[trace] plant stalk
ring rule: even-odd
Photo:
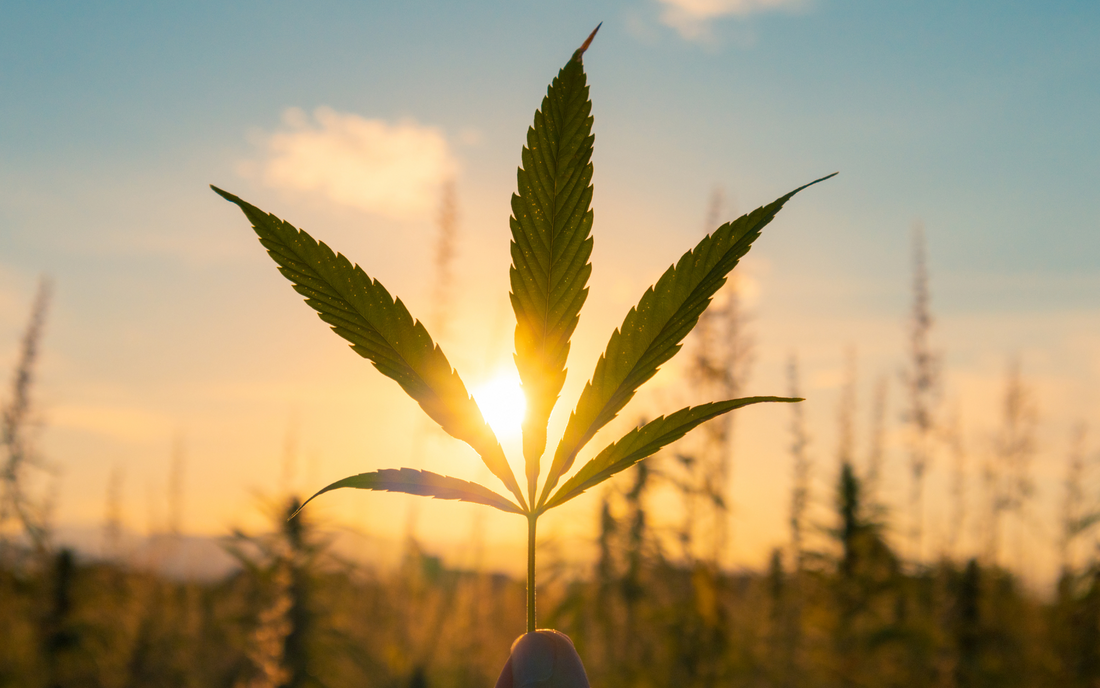
[[[528,516],[528,567],[527,590],[527,633],[535,632],[536,626],[535,587],[535,552],[537,515],[531,512]]]

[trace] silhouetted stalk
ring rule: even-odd
[[[865,489],[869,502],[877,502],[885,450],[887,396],[888,390],[888,378],[883,376],[878,379],[874,390],[868,454],[865,482]]]
[[[44,278],[39,284],[28,325],[22,339],[19,359],[12,381],[11,398],[0,410],[0,451],[3,455],[0,477],[0,527],[6,526],[10,518],[21,526],[38,552],[45,552],[48,540],[46,507],[32,498],[28,491],[27,468],[41,466],[35,454],[31,434],[33,419],[33,409],[31,397],[35,366],[51,293],[50,283]]]
[[[728,284],[726,302],[719,307],[712,307],[700,317],[697,335],[697,350],[691,370],[692,378],[711,393],[727,398],[739,397],[750,372],[753,353],[752,339],[746,332],[747,317],[742,306],[739,285],[734,276]],[[703,425],[706,444],[700,458],[701,490],[713,514],[713,531],[710,545],[711,560],[719,566],[732,538],[729,512],[731,495],[730,486],[733,474],[733,454],[735,427],[732,414]],[[718,194],[712,202],[711,215],[718,214],[721,198]]]
[[[806,513],[809,500],[809,487],[811,464],[807,449],[809,441],[805,427],[803,404],[792,404],[793,413],[790,426],[791,438],[790,450],[793,461],[793,473],[789,520],[791,541],[792,567],[789,607],[782,617],[782,636],[784,651],[783,685],[797,685],[802,677],[802,647],[803,613],[805,598],[805,552],[804,537]],[[789,359],[787,370],[790,397],[801,397],[799,378],[798,359],[792,354]]]
[[[811,465],[807,450],[809,439],[806,432],[803,406],[795,403],[792,407],[790,452],[793,460],[793,473],[789,520],[794,571],[800,576],[804,567],[804,543],[805,517],[809,496],[809,485]],[[788,392],[791,397],[800,397],[801,393],[800,388],[797,356],[792,355],[788,362]]]
[[[997,564],[1003,525],[1002,515],[1016,515],[1015,543],[1017,565],[1023,564],[1022,539],[1028,502],[1034,493],[1034,484],[1030,475],[1030,467],[1035,451],[1035,434],[1036,414],[1031,391],[1022,380],[1019,359],[1013,359],[1009,364],[1002,406],[1002,427],[995,438],[995,450],[992,463],[987,469],[986,479],[991,498],[990,509],[989,556],[991,563]]]
[[[64,669],[71,661],[71,657],[80,644],[80,637],[72,622],[74,582],[76,575],[76,566],[73,551],[63,548],[55,557],[53,566],[51,592],[47,615],[44,621],[42,645],[42,653],[48,669],[47,685],[51,688],[60,688],[64,682]]]
[[[855,466],[855,434],[854,430],[856,405],[857,371],[857,354],[854,346],[849,345],[846,350],[845,376],[838,409],[838,443],[837,454],[839,462],[842,466]]]
[[[909,365],[902,375],[908,398],[903,420],[910,425],[910,464],[911,480],[909,500],[910,516],[910,555],[913,562],[919,565],[922,561],[923,517],[923,490],[926,471],[932,457],[931,436],[935,428],[935,404],[940,382],[939,356],[930,346],[929,337],[933,321],[931,313],[925,242],[923,227],[918,223],[913,230],[913,299],[910,317]]]
[[[945,429],[945,437],[948,447],[953,458],[953,466],[951,490],[953,507],[950,522],[953,526],[949,529],[948,538],[948,552],[952,558],[957,554],[958,544],[964,530],[963,526],[967,518],[966,507],[966,467],[967,457],[963,439],[962,423],[960,413],[957,406],[952,414],[949,425]]]
[[[981,657],[982,633],[981,595],[982,591],[982,571],[976,559],[970,559],[964,570],[956,592],[954,622],[951,630],[955,651],[954,684],[960,688],[968,688],[979,684],[982,677]]]
[[[1095,515],[1086,515],[1084,501],[1085,497],[1084,482],[1084,450],[1086,427],[1083,422],[1077,422],[1072,431],[1069,456],[1066,476],[1064,480],[1064,494],[1062,512],[1062,530],[1059,548],[1061,563],[1063,572],[1074,572],[1076,562],[1074,557],[1073,546],[1075,539],[1095,522]]]
[[[536,528],[537,516],[531,513],[528,517],[528,568],[527,591],[527,633],[533,632],[536,628],[535,585],[535,556]]]

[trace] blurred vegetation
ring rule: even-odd
[[[1100,565],[1065,570],[1053,595],[1045,599],[1027,591],[1009,571],[976,561],[942,561],[918,568],[904,566],[883,536],[884,526],[865,499],[861,479],[850,465],[843,466],[836,481],[832,519],[822,550],[798,559],[776,550],[766,571],[731,573],[704,559],[690,562],[665,556],[662,540],[648,525],[646,497],[662,477],[641,464],[633,470],[633,482],[606,494],[600,514],[599,556],[588,575],[549,584],[541,593],[548,612],[545,623],[572,635],[596,686],[1096,686],[1100,680]],[[136,565],[81,559],[69,551],[27,551],[0,566],[0,686],[252,686],[490,686],[524,620],[524,582],[489,573],[451,569],[410,542],[400,567],[384,573],[339,559],[308,519],[284,520],[299,504],[290,498],[271,514],[277,529],[258,535],[236,533],[224,542],[242,566],[222,581],[177,580]]]

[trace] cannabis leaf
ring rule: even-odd
[[[495,436],[457,373],[421,323],[413,319],[403,303],[349,260],[295,227],[214,186],[215,191],[241,208],[279,269],[326,323],[383,374],[395,380],[447,433],[468,443],[516,498],[518,504],[482,485],[426,471],[403,468],[362,473],[330,484],[309,499],[342,487],[398,492],[477,503],[524,516],[528,522],[528,632],[535,629],[535,536],[538,517],[649,456],[711,418],[755,403],[802,401],[783,397],[746,397],[685,408],[636,428],[600,452],[554,492],[581,450],[676,352],[732,269],[786,202],[810,183],[718,229],[701,240],[651,286],[613,334],[567,423],[537,503],[541,458],[545,450],[548,421],[564,383],[571,338],[587,295],[591,253],[593,150],[591,103],[582,57],[594,37],[595,30],[554,78],[528,132],[517,175],[518,191],[512,196],[510,298],[516,318],[515,360],[528,405],[522,433],[528,496],[521,489]]]
[[[527,144],[522,151],[522,166],[517,170],[518,194],[512,195],[510,297],[517,321],[515,332],[515,360],[527,401],[527,409],[523,427],[523,447],[530,500],[534,502],[549,418],[564,383],[571,336],[578,323],[580,310],[588,294],[587,283],[591,270],[592,185],[593,166],[590,162],[593,148],[591,104],[581,57],[598,30],[598,26],[553,80],[527,134]]]
[[[569,470],[581,448],[628,403],[639,387],[656,373],[659,367],[679,351],[683,339],[692,330],[714,294],[726,282],[726,277],[760,234],[761,229],[771,221],[786,202],[798,192],[834,175],[830,175],[796,189],[773,202],[720,227],[702,240],[664,273],[655,285],[646,291],[637,305],[627,315],[621,327],[613,333],[591,379],[586,385],[558,446],[539,503],[543,504],[561,476]]]
[[[349,342],[357,353],[371,361],[380,372],[393,379],[450,435],[466,442],[477,451],[487,466],[524,505],[524,498],[497,439],[458,375],[420,322],[414,320],[400,299],[393,299],[380,282],[373,280],[357,265],[276,216],[264,212],[228,192],[212,187],[221,196],[239,206],[251,223],[262,244],[278,265],[281,273],[293,283],[293,287],[334,331]]]
[[[354,488],[395,492],[399,492],[448,500],[458,500],[491,506],[509,513],[524,514],[523,509],[504,497],[479,484],[431,472],[407,468],[385,469],[351,476],[333,483],[320,490],[302,504],[298,511],[319,495],[340,488]]]
[[[665,446],[679,439],[701,423],[738,408],[762,402],[797,402],[803,399],[767,396],[743,398],[705,404],[682,409],[666,417],[660,417],[632,431],[616,442],[610,445],[587,463],[546,502],[543,509],[548,510],[560,505],[655,453]]]

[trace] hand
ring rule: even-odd
[[[503,668],[495,688],[591,688],[581,661],[569,636],[555,630],[541,629],[519,637],[513,644],[510,656]]]

